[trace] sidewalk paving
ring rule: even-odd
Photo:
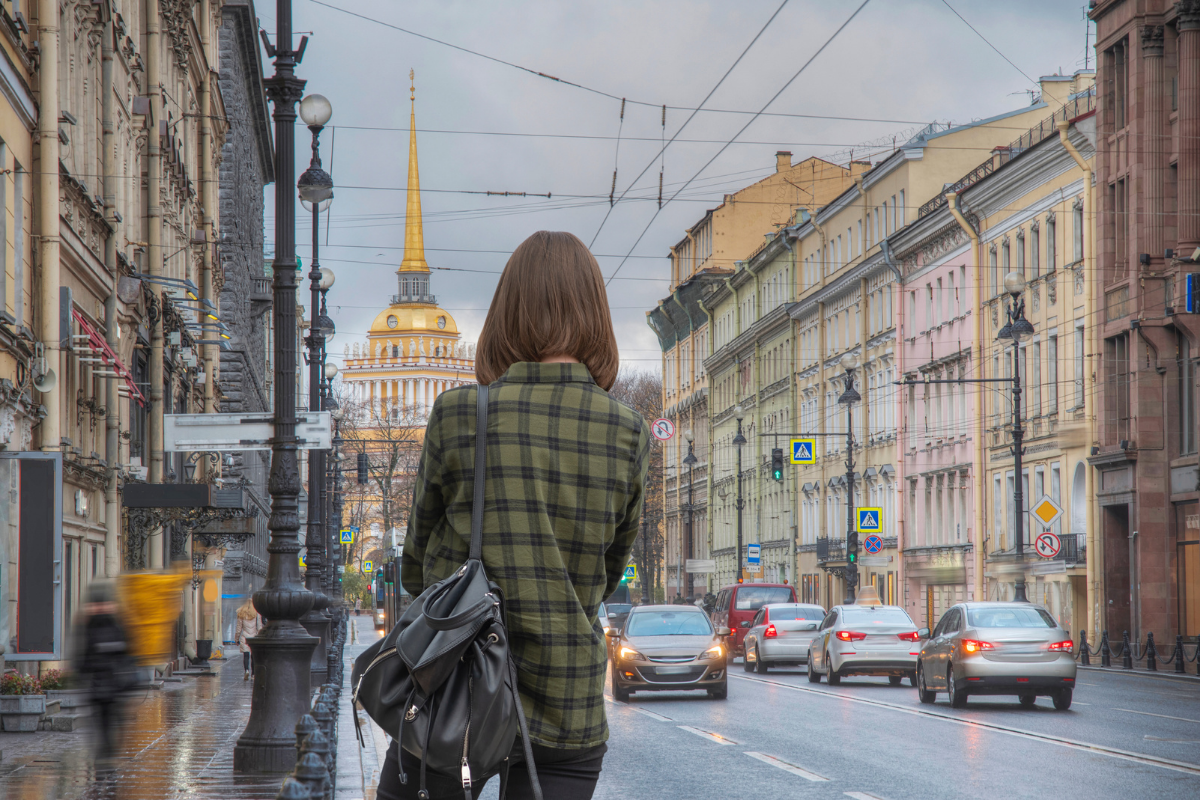
[[[90,720],[75,732],[0,733],[0,799],[20,800],[274,800],[284,775],[249,775],[233,772],[233,748],[249,717],[252,683],[244,681],[240,657],[222,663],[213,661],[214,676],[186,676],[181,683],[164,683],[162,690],[147,690],[133,697],[126,705],[115,776],[98,783],[93,758],[95,735]],[[369,747],[360,753],[350,709],[349,677],[354,656],[366,646],[366,642],[345,647],[347,666],[339,711],[337,800],[372,798],[387,741],[380,730],[370,725],[363,728]]]

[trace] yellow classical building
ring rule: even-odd
[[[452,316],[438,306],[430,288],[430,268],[425,260],[415,124],[415,93],[414,89],[409,155],[404,258],[398,270],[398,293],[392,296],[391,305],[378,314],[369,328],[366,342],[346,346],[343,378],[353,400],[366,406],[376,418],[424,420],[438,395],[445,390],[474,382],[474,345],[464,342]]]

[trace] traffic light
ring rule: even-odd
[[[395,577],[396,568],[394,562],[388,561],[384,566],[384,581],[388,584],[395,584]]]
[[[368,457],[366,453],[359,453],[357,457],[357,482],[360,486],[368,483]]]
[[[847,538],[847,543],[848,551],[856,553],[859,545],[858,535],[857,531],[849,531]]]
[[[783,482],[783,451],[780,447],[772,450],[771,458],[772,466],[772,475],[774,480]]]

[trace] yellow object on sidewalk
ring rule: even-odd
[[[190,570],[167,571],[166,570],[125,573],[118,577],[118,599],[133,654],[140,666],[162,665],[175,653],[175,628],[182,606],[182,589],[191,579]]]

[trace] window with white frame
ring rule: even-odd
[[[1040,230],[1036,221],[1031,226],[1030,233],[1029,254],[1030,258],[1031,276],[1034,280],[1040,276]]]
[[[1084,253],[1084,224],[1082,199],[1077,199],[1073,206],[1073,218],[1072,222],[1074,246],[1074,262],[1082,261]]]
[[[1047,342],[1047,387],[1048,391],[1047,404],[1047,413],[1057,413],[1058,393],[1058,337],[1056,331],[1050,331]]]
[[[1084,404],[1085,372],[1085,330],[1083,322],[1077,322],[1075,327],[1074,342],[1074,359],[1075,363],[1074,388],[1074,408],[1082,408]]]

